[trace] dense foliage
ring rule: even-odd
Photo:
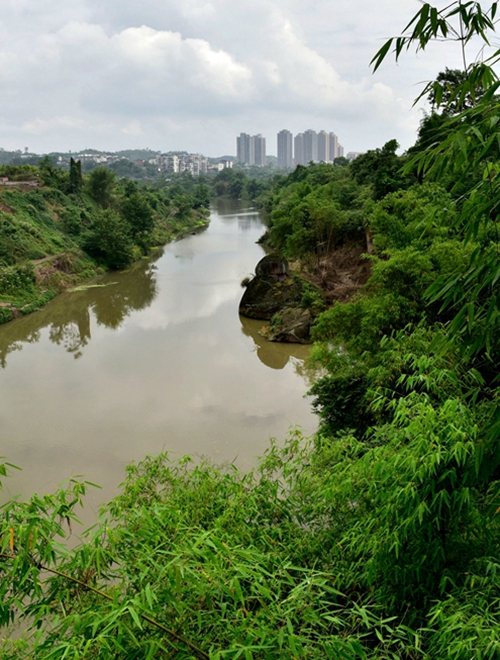
[[[432,141],[420,137],[411,155],[397,157],[394,140],[347,166],[310,165],[280,179],[260,197],[269,215],[268,243],[298,262],[311,279],[334,261],[363,250],[370,265],[368,277],[319,316],[315,329],[314,361],[322,371],[312,390],[321,420],[320,434],[308,441],[295,432],[282,449],[274,443],[251,474],[159,456],[130,467],[122,493],[105,508],[95,529],[70,551],[60,541],[72,528],[85,484],[76,483],[52,496],[36,496],[26,503],[11,502],[3,508],[0,592],[2,596],[1,621],[8,626],[22,620],[24,636],[4,642],[4,658],[257,658],[261,659],[296,658],[492,660],[500,656],[500,372],[500,301],[498,128],[500,121],[497,78],[491,66],[500,56],[467,64],[465,49],[474,36],[489,44],[488,33],[495,30],[496,1],[485,11],[480,3],[456,1],[441,11],[425,3],[400,37],[387,41],[373,60],[378,67],[394,46],[396,57],[413,44],[422,50],[432,39],[454,37],[464,49],[464,74],[440,76],[424,93],[432,93],[437,115]],[[123,193],[132,198],[125,216],[147,219],[130,188]],[[117,222],[116,209],[99,210],[101,222]],[[29,269],[18,276],[29,281]]]
[[[97,168],[87,175],[82,174],[80,162],[72,160],[69,173],[56,168],[48,157],[38,165],[0,166],[0,174],[9,178],[9,184],[0,189],[0,322],[11,320],[16,315],[36,310],[61,290],[110,268],[125,268],[154,246],[163,244],[178,234],[206,224],[208,216],[209,194],[205,186],[197,184],[190,189],[165,181],[155,187],[138,185],[129,179],[118,180],[110,169]]]

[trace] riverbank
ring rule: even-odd
[[[0,190],[0,323],[4,323],[39,309],[61,292],[75,287],[114,268],[126,267],[149,253],[151,249],[165,244],[189,232],[207,225],[209,221],[206,208],[194,209],[185,204],[183,209],[165,204],[165,200],[157,199],[135,192],[116,201],[117,211],[100,209],[83,195],[67,195],[54,188],[43,186],[30,190],[15,187]],[[118,210],[129,214],[133,222],[127,227],[120,217]],[[137,228],[137,223],[148,221],[148,212],[151,217],[149,226]],[[118,254],[120,261],[112,260]],[[155,202],[155,209],[149,204]]]

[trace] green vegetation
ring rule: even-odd
[[[6,176],[14,185],[0,187],[0,323],[38,309],[60,291],[109,269],[125,268],[153,247],[167,242],[177,235],[206,224],[208,211],[209,195],[205,187],[199,184],[191,192],[167,182],[157,187],[139,186],[132,181],[118,180],[110,169],[98,168],[83,177],[80,162],[72,160],[69,173],[56,168],[48,157],[38,165],[0,166],[0,176]]]
[[[0,173],[4,166],[12,168],[36,168],[50,163],[63,173],[79,168],[79,173],[89,174],[96,169],[107,169],[120,178],[126,178],[139,182],[154,185],[158,183],[175,181],[184,186],[190,178],[202,182],[210,188],[213,196],[228,196],[234,198],[234,191],[230,192],[223,183],[237,179],[243,179],[243,186],[234,185],[240,196],[237,198],[253,200],[268,187],[269,182],[288,172],[277,167],[277,157],[270,157],[274,162],[264,167],[243,165],[236,163],[233,170],[217,172],[217,167],[208,169],[208,173],[194,177],[188,170],[178,174],[171,171],[166,172],[148,160],[155,160],[160,154],[147,149],[127,150],[112,153],[99,151],[92,149],[85,149],[84,163],[75,160],[70,153],[53,153],[43,156],[18,152],[8,152],[0,148]],[[225,160],[235,160],[228,156],[220,159],[209,157],[211,167]],[[99,164],[103,155],[110,157],[105,165]],[[337,164],[347,164],[348,160],[341,158]],[[218,193],[215,188],[218,183]]]
[[[323,370],[312,389],[321,422],[321,432],[309,442],[295,432],[282,449],[274,443],[250,475],[184,460],[172,464],[164,455],[129,468],[123,492],[104,509],[98,525],[71,552],[60,542],[70,529],[86,485],[75,482],[53,496],[34,496],[28,503],[10,502],[3,508],[0,617],[4,626],[23,621],[25,635],[4,643],[3,658],[132,658],[275,659],[288,658],[366,660],[492,660],[500,656],[500,290],[499,229],[500,169],[498,165],[499,83],[490,65],[500,59],[500,50],[489,61],[466,64],[466,45],[474,38],[486,42],[494,26],[497,2],[485,12],[479,3],[457,1],[440,11],[424,3],[401,37],[387,41],[373,60],[377,68],[394,46],[397,58],[407,46],[422,49],[435,38],[457,38],[463,49],[465,68],[462,76],[443,75],[423,93],[433,91],[438,115],[432,145],[420,135],[411,156],[397,157],[394,140],[345,166],[312,165],[277,181],[260,198],[269,215],[268,243],[299,262],[304,276],[322,285],[329,308],[318,316],[314,360]],[[5,274],[5,287],[31,286],[30,268]],[[102,224],[120,222],[116,209],[99,210]],[[136,200],[130,203],[129,216],[147,219]],[[312,290],[306,292],[310,306],[321,304]],[[18,197],[27,205],[30,193]],[[226,182],[239,187],[238,177]]]
[[[163,180],[169,181],[171,185],[176,184],[189,191],[193,190],[198,186],[202,186],[211,197],[219,197],[252,201],[256,200],[262,193],[269,189],[274,181],[280,178],[280,174],[275,169],[260,167],[243,168],[237,165],[233,168],[227,168],[220,171],[214,176],[201,175],[198,177],[194,177],[188,173],[163,177]]]

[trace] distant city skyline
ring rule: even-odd
[[[312,129],[308,129],[294,136],[288,129],[283,129],[277,133],[277,153],[278,167],[285,168],[291,168],[299,164],[306,165],[310,162],[333,162],[336,158],[344,156],[344,147],[339,144],[337,134],[323,130],[318,133]],[[236,138],[237,156],[237,162],[241,164],[261,166],[266,166],[266,139],[260,134],[253,136],[243,132]]]

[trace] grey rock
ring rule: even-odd
[[[310,332],[312,321],[312,316],[310,310],[302,307],[298,307],[285,310],[277,314],[278,318],[273,321],[272,328],[268,328],[268,340],[276,342],[301,343],[310,343]]]

